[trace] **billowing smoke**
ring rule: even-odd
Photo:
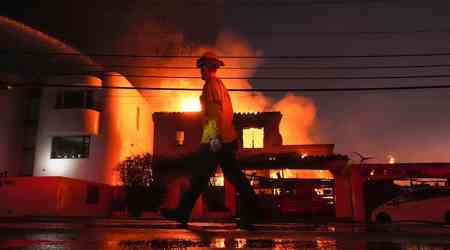
[[[310,135],[310,130],[314,124],[316,112],[316,108],[314,104],[311,99],[301,96],[297,96],[289,92],[285,97],[274,105],[273,104],[273,109],[281,112],[283,116],[280,126],[280,131],[282,135],[284,144],[309,144],[314,143]]]
[[[289,93],[281,100],[276,102],[266,95],[262,93],[252,92],[232,92],[231,95],[234,111],[241,112],[280,111],[283,115],[280,127],[280,131],[282,135],[284,144],[307,144],[312,143],[309,131],[314,124],[315,116],[315,107],[313,102],[307,98]],[[143,91],[143,95],[147,98],[152,112],[171,111],[194,111],[199,109],[198,97],[201,92],[194,92],[186,91],[182,92],[164,91],[159,92]],[[192,49],[191,54],[201,54],[208,50],[213,51],[219,55],[226,56],[263,56],[262,52],[254,49],[243,39],[229,32],[224,32],[219,35],[215,46],[197,46]],[[254,68],[263,62],[259,59],[223,58],[226,66],[218,71],[219,77],[240,77],[244,78],[252,76],[255,72]],[[164,79],[151,84],[152,87],[202,88],[203,81],[199,79]],[[199,69],[149,69],[144,73],[148,75],[189,76],[199,76]],[[160,65],[164,67],[185,66],[195,66],[195,59],[178,58],[176,59],[167,60]],[[251,88],[252,84],[248,80],[234,79],[225,79],[223,81],[227,88]],[[241,69],[227,69],[227,67],[239,68]]]
[[[227,56],[263,56],[262,51],[255,50],[251,48],[248,42],[230,32],[222,32],[218,37],[216,47],[207,49],[214,50],[217,54]],[[232,92],[231,95],[233,106],[235,112],[251,112],[264,111],[269,110],[272,102],[271,99],[261,93],[253,92]],[[229,69],[224,68],[219,71],[219,76],[230,77],[241,77],[243,78],[251,76],[255,73],[254,67],[255,69],[263,61],[259,59],[250,59],[231,58],[223,60],[227,67],[240,68],[239,70]],[[248,80],[235,79],[231,80],[223,80],[227,88],[251,88],[252,86]]]

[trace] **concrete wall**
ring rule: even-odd
[[[160,156],[168,158],[174,158],[189,154],[194,152],[198,149],[201,138],[202,128],[201,114],[199,112],[175,113],[158,112],[153,114],[154,128],[154,144],[153,148],[155,156]],[[184,144],[181,146],[177,146],[176,139],[176,130],[184,131]]]
[[[189,154],[198,149],[202,131],[201,114],[196,112],[158,112],[153,114],[154,128],[154,155],[170,158],[174,158]],[[279,125],[281,117],[281,113],[277,112],[264,112],[260,113],[235,113],[233,123],[238,133],[240,141],[242,138],[242,129],[252,127],[264,127],[264,148],[260,149],[248,149],[240,148],[239,155],[248,155],[268,153],[294,153],[319,156],[329,155],[333,153],[334,148],[334,144],[289,145],[282,145],[281,136],[279,132]],[[183,146],[177,146],[175,138],[177,129],[184,131],[185,137],[185,142]]]
[[[334,174],[335,184],[335,215],[338,220],[349,221],[353,219],[352,193],[352,185],[350,177],[342,174]]]
[[[282,138],[279,129],[280,122],[282,118],[282,114],[279,112],[260,112],[256,113],[234,113],[233,123],[235,127],[240,138],[242,139],[243,133],[243,128],[264,128],[264,149],[270,150],[274,147],[279,147],[282,143]]]
[[[67,89],[61,88],[45,88],[42,93],[35,157],[34,170],[34,176],[64,176],[83,180],[103,182],[103,180],[99,180],[99,176],[101,169],[94,156],[97,147],[103,147],[97,140],[100,112],[95,110],[87,109],[56,109],[57,94]],[[91,136],[89,157],[77,159],[51,159],[51,152],[52,138],[55,136]],[[48,84],[81,84],[93,86],[101,86],[101,80],[95,77],[89,76],[74,76],[70,77],[54,77],[47,80]],[[76,90],[76,88],[69,90]]]
[[[14,178],[0,178],[0,217],[35,216],[109,216],[111,208],[111,187],[105,185],[94,183],[89,183],[73,179],[58,177],[18,177]],[[98,188],[98,201],[94,204],[88,204],[87,200],[88,192],[88,187],[94,188]]]
[[[106,183],[119,186],[120,182],[119,174],[116,170],[118,164],[128,156],[136,154],[150,153],[151,146],[150,133],[152,133],[152,119],[149,107],[147,102],[140,92],[134,89],[106,89],[104,92],[104,110],[102,111],[101,140],[108,147],[103,147],[103,151],[98,153],[99,157],[103,157],[105,164],[105,170],[102,176]],[[134,87],[126,78],[117,73],[111,72],[104,77],[103,85],[107,87],[115,86]]]

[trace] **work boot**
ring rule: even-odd
[[[169,220],[174,220],[180,223],[184,226],[187,225],[188,221],[188,219],[184,214],[175,209],[164,208],[160,210],[160,214],[165,218]]]

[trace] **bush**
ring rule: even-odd
[[[147,187],[151,186],[154,181],[153,177],[152,164],[152,155],[148,153],[141,155],[133,155],[128,157],[123,161],[119,165],[120,177],[123,184],[126,188]]]
[[[162,199],[163,194],[162,190],[155,180],[153,174],[152,164],[153,160],[151,154],[135,155],[130,156],[120,163],[118,169],[120,173],[120,177],[126,192],[126,200],[129,216],[137,217],[141,215],[142,211],[153,211],[157,210]]]

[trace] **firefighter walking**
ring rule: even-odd
[[[199,161],[201,165],[200,170],[192,174],[190,181],[190,187],[183,194],[176,209],[162,209],[161,213],[165,218],[177,221],[185,225],[189,220],[190,215],[196,201],[199,197],[208,187],[210,177],[214,175],[219,164],[220,164],[224,177],[234,185],[239,195],[239,210],[240,218],[237,222],[238,227],[246,229],[251,229],[256,221],[256,214],[259,214],[256,195],[244,173],[239,168],[236,158],[236,153],[238,148],[237,135],[232,123],[233,119],[233,110],[231,100],[228,91],[222,82],[216,75],[218,68],[225,65],[213,52],[207,52],[197,60],[197,66],[200,70],[202,80],[205,81],[200,99],[202,108],[203,126],[199,156]]]

